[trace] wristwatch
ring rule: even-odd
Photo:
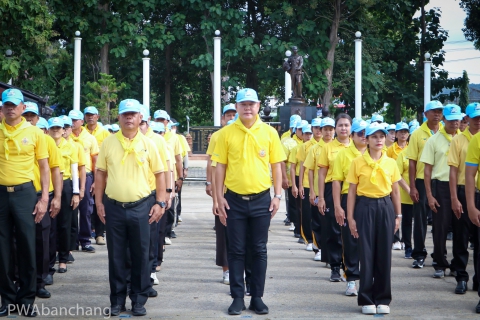
[[[211,185],[211,182],[208,181],[206,182],[205,183],[206,186]]]
[[[155,204],[157,204],[162,208],[166,208],[166,202],[162,201],[156,201]]]
[[[172,188],[167,188],[166,191],[167,193],[171,193],[173,191]]]
[[[280,199],[281,200],[282,199],[282,195],[281,194],[279,195],[274,195],[274,197]]]
[[[179,180],[184,181],[185,178],[183,177],[179,177]]]

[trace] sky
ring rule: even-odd
[[[464,21],[466,17],[466,13],[460,8],[458,0],[431,0],[424,10],[429,10],[434,7],[441,7],[442,15],[440,20],[440,24],[448,33],[448,39],[444,47],[446,54],[443,69],[449,72],[449,78],[461,77],[463,70],[466,70],[470,79],[470,83],[475,84],[480,84],[480,70],[478,67],[480,64],[480,51],[474,49],[473,42],[467,41],[463,33]]]

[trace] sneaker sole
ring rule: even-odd
[[[329,279],[330,282],[340,282],[343,280],[339,279]]]
[[[345,293],[345,296],[358,296],[358,293]]]
[[[246,310],[246,307],[244,306],[241,311],[230,311],[229,309],[228,314],[231,315],[239,315],[243,312],[242,311]]]

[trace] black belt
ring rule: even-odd
[[[112,199],[107,196],[106,198],[111,202],[114,204],[119,206],[123,208],[131,208],[136,206],[144,202],[149,199],[152,195],[152,194],[149,195],[139,200],[134,202],[120,202],[116,200]]]
[[[255,194],[243,195],[236,193],[228,189],[227,190],[226,192],[236,197],[246,201],[251,201],[256,199],[270,192],[270,189],[268,189],[259,193]]]
[[[20,191],[26,189],[30,187],[33,187],[33,184],[30,180],[30,182],[28,182],[14,186],[6,186],[0,185],[0,191],[2,191],[12,193]]]
[[[457,188],[459,190],[465,191],[465,186],[463,185],[458,185]],[[475,189],[475,193],[480,193],[480,190],[476,188]]]

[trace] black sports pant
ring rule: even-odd
[[[433,259],[438,263],[433,267],[437,270],[444,270],[451,267],[446,257],[447,247],[446,249],[447,234],[451,226],[452,218],[453,213],[451,207],[450,189],[448,181],[432,180],[432,187],[433,195],[441,207],[437,207],[437,213],[432,212],[432,225],[434,229],[433,236],[434,249],[433,252]]]
[[[301,210],[301,234],[306,243],[313,243],[312,228],[311,205],[309,199],[309,188],[304,188],[304,198],[300,200],[302,201]]]
[[[39,289],[45,288],[45,284],[44,279],[48,275],[49,271],[50,254],[49,247],[49,243],[51,226],[50,207],[53,196],[54,195],[50,195],[46,213],[40,222],[40,223],[35,224],[35,245],[36,257],[37,279],[37,283],[36,288]],[[41,199],[41,194],[37,197],[37,201]]]
[[[413,204],[413,209],[414,223],[413,234],[414,246],[412,254],[412,259],[425,259],[427,255],[427,251],[425,247],[425,241],[427,229],[427,210],[429,210],[426,195],[425,187],[423,179],[415,179],[415,185],[419,194],[419,202]]]
[[[69,179],[63,181],[62,197],[61,204],[61,208],[59,213],[56,218],[56,229],[57,241],[58,239],[56,250],[58,251],[59,261],[61,263],[66,263],[68,259],[69,253],[71,247],[70,242],[72,237],[71,233],[71,229],[73,213],[73,209],[71,205],[73,194],[73,190],[72,181]],[[55,259],[55,256],[49,258]]]

